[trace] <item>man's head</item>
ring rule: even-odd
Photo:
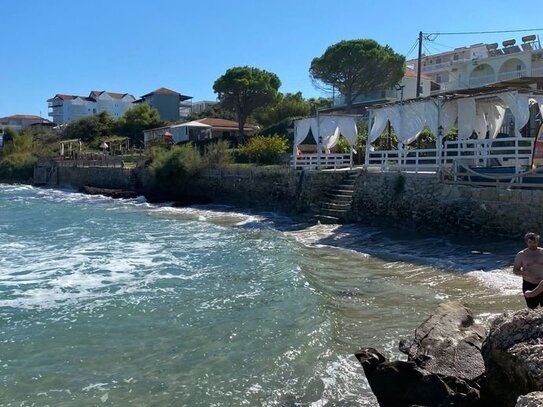
[[[537,234],[533,232],[529,232],[525,234],[525,242],[529,249],[537,249],[537,248],[539,244],[540,236]]]

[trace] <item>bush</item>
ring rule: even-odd
[[[288,143],[286,139],[278,135],[274,135],[269,137],[261,136],[255,136],[250,139],[248,143],[241,147],[238,151],[238,156],[241,161],[247,161],[262,164],[276,164],[281,162],[285,153],[288,151]]]
[[[149,152],[148,166],[149,170],[156,178],[159,183],[164,185],[181,186],[187,181],[189,177],[199,172],[203,167],[203,160],[198,150],[191,144],[183,144],[185,145],[173,146],[170,150],[158,147],[151,148]]]
[[[26,181],[32,178],[33,174],[33,167],[37,160],[33,153],[33,140],[31,134],[25,132],[20,134],[14,132],[11,136],[11,140],[4,145],[0,162],[0,179],[11,181]]]
[[[37,160],[30,152],[17,152],[4,156],[0,161],[0,179],[8,181],[26,181],[32,178],[33,174],[33,168]]]
[[[233,157],[232,152],[230,148],[230,143],[226,140],[220,140],[218,141],[207,145],[205,149],[205,156],[204,156],[206,165],[211,168],[220,168],[224,167],[233,162]]]

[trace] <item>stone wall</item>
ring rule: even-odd
[[[312,209],[312,205],[318,202],[321,193],[341,181],[343,174],[335,172],[326,173],[293,171],[289,168],[265,169],[257,169],[231,170],[209,169],[204,171],[199,177],[195,178],[189,183],[186,193],[190,195],[203,193],[210,197],[214,202],[221,203],[301,214],[306,213]]]
[[[513,236],[521,236],[528,230],[543,231],[543,190],[531,190],[507,189],[488,187],[474,187],[442,183],[435,174],[375,173],[363,173],[357,179],[352,209],[353,221],[369,223],[386,223],[411,227],[419,229],[438,230],[450,233],[462,233]]]
[[[84,186],[91,186],[99,188],[124,189],[129,190],[134,189],[134,171],[130,169],[117,168],[95,167],[86,168],[84,167],[69,167],[61,166],[57,168],[57,173],[55,179],[49,181],[61,186],[69,186],[80,189]]]
[[[378,225],[386,224],[403,227],[457,233],[520,236],[529,230],[543,232],[543,190],[523,190],[486,187],[473,187],[445,184],[434,174],[376,173],[360,171],[355,185],[352,208],[347,221]],[[298,171],[286,167],[270,169],[260,168],[233,170],[207,169],[182,188],[163,186],[160,198],[190,202],[211,202],[304,215],[316,210],[325,192],[340,183],[346,172],[332,172]],[[80,188],[84,185],[101,188],[126,189],[137,188],[139,192],[151,196],[157,189],[155,179],[143,170],[132,170],[117,168],[92,168],[58,167],[58,172],[50,183]]]

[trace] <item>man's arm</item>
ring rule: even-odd
[[[522,265],[522,252],[520,252],[516,255],[513,267],[513,273],[517,275],[521,275],[523,274]]]

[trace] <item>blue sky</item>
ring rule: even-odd
[[[309,79],[308,70],[312,59],[322,54],[328,46],[345,39],[371,38],[410,58],[415,58],[418,32],[460,32],[529,29],[543,27],[539,12],[506,0],[483,1],[463,0],[436,2],[353,0],[326,1],[322,0],[224,0],[184,1],[148,0],[57,0],[53,1],[29,0],[4,0],[2,4],[0,84],[0,117],[15,114],[35,114],[47,117],[47,99],[58,93],[86,95],[93,89],[132,94],[137,97],[163,86],[194,97],[193,101],[216,99],[212,89],[214,81],[230,67],[248,65],[274,72],[282,81],[281,92],[302,92],[305,97],[321,96]],[[442,35],[424,44],[426,53],[442,52],[460,46],[482,42],[489,43],[514,38],[518,40],[529,33],[504,34]],[[543,31],[536,32],[543,38]]]

